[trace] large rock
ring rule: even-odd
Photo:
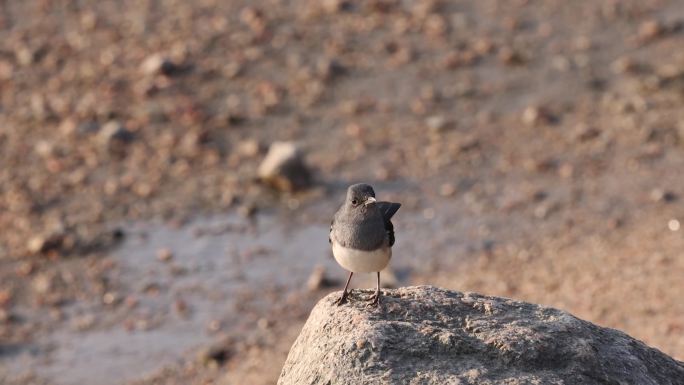
[[[427,286],[385,290],[380,308],[366,308],[366,300],[372,292],[355,290],[348,304],[337,306],[333,303],[341,293],[330,294],[317,304],[290,352],[278,382],[282,385],[329,384],[612,384],[667,385],[684,384],[684,364],[619,331],[598,326],[559,310],[513,300],[445,290]]]

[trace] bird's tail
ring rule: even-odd
[[[387,202],[377,202],[377,205],[383,215],[383,217],[385,221],[389,221],[392,217],[398,210],[401,206],[401,204],[399,203]]]

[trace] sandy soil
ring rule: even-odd
[[[194,321],[216,303],[202,304],[167,294],[167,289],[190,290],[171,261],[188,261],[210,238],[235,236],[259,241],[238,250],[236,259],[248,265],[265,254],[265,267],[305,251],[327,264],[326,238],[298,241],[295,250],[259,249],[261,239],[248,230],[228,228],[164,252],[175,236],[145,243],[141,226],[154,235],[154,222],[165,228],[187,228],[209,216],[277,219],[266,229],[308,229],[322,234],[347,185],[361,180],[374,184],[382,198],[404,203],[396,221],[398,242],[393,270],[398,284],[431,284],[517,298],[557,306],[593,322],[620,329],[677,358],[684,359],[683,243],[684,143],[684,3],[680,1],[397,1],[131,1],[31,1],[0,1],[0,247],[0,379],[9,384],[59,383],[59,375],[45,375],[39,366],[47,367],[62,344],[100,332],[106,342],[122,331],[164,330],[167,336],[186,311]],[[272,383],[311,305],[332,287],[304,290],[307,273],[291,267],[290,282],[270,286],[264,300],[255,284],[217,290],[239,303],[202,324],[195,347],[142,372],[130,367],[130,383]],[[256,169],[270,143],[276,140],[296,140],[317,177],[314,186],[301,193],[277,193],[255,182]],[[127,256],[138,238],[152,262],[145,287],[126,279],[136,272]],[[337,280],[343,273],[326,264],[328,274]],[[41,343],[57,338],[50,348]]]

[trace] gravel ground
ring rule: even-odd
[[[683,1],[413,1],[152,1],[0,1],[0,229],[0,362],[56,330],[74,326],[86,329],[121,323],[132,298],[110,294],[134,292],[121,281],[114,252],[130,235],[130,222],[156,220],[177,226],[204,215],[279,216],[283,227],[325,222],[338,204],[345,185],[359,180],[374,183],[385,198],[403,203],[404,222],[434,224],[428,243],[397,217],[397,232],[427,264],[400,283],[427,283],[555,305],[601,325],[619,328],[677,358],[684,359],[683,245],[684,151],[684,5]],[[260,328],[248,327],[264,310],[251,310],[244,327],[227,330],[230,353],[206,360],[188,353],[184,364],[171,364],[141,383],[272,383],[312,303],[330,288],[289,294],[290,306],[275,306]],[[314,185],[302,193],[279,193],[259,184],[254,177],[270,143],[279,140],[296,140],[315,175]],[[97,316],[85,319],[67,309],[88,305]],[[43,381],[29,373],[8,383],[25,384]]]

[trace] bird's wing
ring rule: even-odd
[[[335,220],[334,216],[331,222],[329,234],[329,243],[332,244],[331,238],[332,230],[333,232],[333,227]]]
[[[393,225],[389,220],[385,222],[385,228],[388,238],[390,248],[395,242],[395,237]]]
[[[377,202],[378,207],[380,210],[383,216],[385,228],[389,241],[390,248],[395,242],[395,238],[393,225],[391,221],[392,216],[397,212],[401,205],[402,204],[390,202]]]

